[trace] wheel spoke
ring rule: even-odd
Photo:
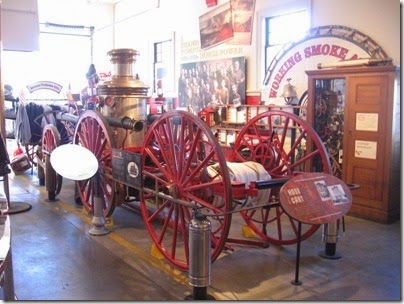
[[[174,215],[173,225],[172,240],[172,244],[177,244],[178,228],[180,218],[181,214],[180,213],[180,209],[178,205],[175,205],[174,208]],[[174,259],[176,258],[176,252],[177,246],[171,246],[171,258]]]
[[[166,234],[167,230],[168,226],[169,228],[169,223],[171,222],[172,216],[174,209],[174,205],[170,205],[168,213],[166,217],[164,217],[164,223],[162,228],[161,231],[160,235],[157,242],[158,244],[162,244],[163,239]]]
[[[188,224],[191,219],[190,212],[188,208],[181,206],[179,206],[180,211],[180,215],[181,221],[180,220],[181,226],[181,230],[183,231],[182,236],[182,241],[184,245],[184,248],[185,256],[187,264],[189,263],[189,247],[188,238],[189,238],[187,222]]]
[[[169,166],[164,167],[160,166],[160,169],[163,170],[165,175],[169,175],[171,176],[174,174],[172,170],[172,168],[169,164],[173,163],[170,159],[165,148],[164,148],[160,150],[161,156],[162,159],[164,164],[168,165]],[[163,138],[162,136],[158,136],[158,130],[153,130],[153,132],[156,132],[155,134],[155,138],[157,146],[162,147],[172,147],[172,141],[164,141],[163,143]],[[165,128],[160,128],[159,131],[162,131],[163,133],[167,133],[166,132]],[[146,151],[150,154],[151,154],[150,150]],[[154,160],[157,161],[157,160],[153,155]]]

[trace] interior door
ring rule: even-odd
[[[379,74],[381,75],[357,76],[350,76],[347,85],[347,99],[345,117],[344,151],[343,170],[345,183],[355,183],[361,187],[352,193],[357,198],[356,203],[361,204],[365,204],[370,207],[380,208],[383,190],[384,166],[386,148],[386,115],[388,100],[388,75]]]

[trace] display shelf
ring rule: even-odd
[[[274,104],[270,105],[244,105],[237,107],[230,105],[224,106],[226,111],[226,119],[211,128],[213,132],[217,135],[218,140],[221,145],[228,147],[231,143],[235,141],[237,136],[246,123],[252,118],[264,112],[272,110],[281,110],[290,112],[299,115],[300,111],[306,106],[275,105]],[[297,127],[291,125],[290,128],[292,129]]]

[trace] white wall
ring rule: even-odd
[[[63,24],[74,24],[95,27],[94,42],[94,62],[100,72],[110,69],[110,63],[106,53],[113,48],[133,48],[139,51],[140,55],[134,69],[147,84],[153,85],[153,56],[152,43],[171,36],[175,33],[175,48],[176,56],[175,60],[176,74],[175,78],[179,77],[179,67],[181,63],[181,46],[184,41],[199,41],[199,16],[215,8],[207,8],[205,0],[121,0],[116,6],[110,1],[98,1],[96,5],[92,1],[84,0],[38,0],[39,16],[40,23],[46,21]],[[287,10],[299,5],[310,5],[312,12],[312,27],[323,25],[343,25],[356,29],[369,36],[378,43],[393,60],[394,64],[400,65],[400,2],[396,0],[256,0],[256,12],[251,45],[243,46],[241,56],[247,57],[247,90],[258,90],[261,86],[264,68],[259,55],[262,48],[263,39],[259,37],[259,17],[262,12],[279,12]],[[231,45],[220,45],[211,49],[218,50],[231,47]],[[228,2],[228,0],[218,0],[218,6]]]
[[[145,82],[152,88],[153,82],[153,43],[159,41],[165,40],[165,38],[170,37],[175,33],[175,49],[176,53],[175,66],[179,69],[180,44],[183,39],[188,40],[199,39],[199,14],[205,10],[206,6],[205,1],[185,0],[160,0],[158,1],[150,0],[151,5],[141,8],[135,7],[137,1],[127,0],[123,0],[117,4],[115,9],[116,17],[114,44],[114,48],[132,48],[137,50],[141,53],[135,65],[135,72],[139,74],[141,80]]]
[[[389,57],[392,58],[395,65],[400,65],[400,43],[401,35],[400,14],[401,8],[399,0],[342,0],[338,1],[334,0],[312,0],[312,26],[329,25],[334,24],[348,26],[370,36],[378,45],[382,47]]]
[[[98,3],[96,4],[86,0],[70,0],[66,1],[56,0],[38,0],[39,20],[41,22],[49,22],[58,24],[73,25],[78,25],[87,27],[94,26],[94,62],[98,70],[99,65],[101,70],[105,65],[108,66],[108,62],[106,62],[106,53],[113,48],[113,26],[111,26],[114,21],[114,8],[113,4],[105,3]]]
[[[256,0],[256,10],[252,41],[251,45],[243,47],[243,54],[247,59],[247,90],[256,90],[260,89],[263,77],[261,63],[259,55],[263,40],[259,37],[259,17],[264,11],[283,12],[295,6],[304,5],[311,6],[312,14],[311,26],[316,27],[322,25],[341,25],[356,29],[369,36],[380,45],[396,65],[400,65],[400,2],[395,0],[284,0]],[[148,83],[152,83],[153,67],[153,61],[151,43],[175,31],[176,45],[176,78],[178,78],[178,68],[181,63],[180,56],[181,42],[186,41],[199,40],[199,16],[214,8],[207,8],[204,0],[169,0],[149,1],[154,3],[155,7],[141,13],[137,10],[130,6],[131,0],[122,0],[115,7],[115,19],[120,22],[115,23],[114,48],[128,47],[136,49],[141,53],[135,68],[142,80]],[[224,4],[228,0],[218,0],[218,5]],[[219,49],[230,45],[214,47]]]
[[[2,5],[0,13],[1,31],[1,39],[3,43],[3,49],[13,51],[35,51],[39,49],[39,36],[38,13],[38,7],[37,0],[5,0],[0,1]]]

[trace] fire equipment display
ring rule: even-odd
[[[76,126],[71,141],[90,150],[98,160],[98,171],[95,177],[76,181],[78,196],[89,214],[94,213],[94,199],[99,190],[103,198],[103,216],[110,217],[117,206],[122,204],[141,213],[154,245],[170,263],[182,270],[189,270],[189,235],[188,226],[196,210],[211,221],[210,249],[212,263],[225,250],[232,250],[231,243],[266,246],[270,243],[284,245],[297,243],[296,221],[285,213],[279,202],[280,187],[291,178],[304,172],[320,172],[331,173],[329,156],[322,142],[314,130],[303,120],[292,113],[274,110],[261,113],[247,122],[232,146],[232,152],[225,154],[208,125],[199,117],[186,111],[172,110],[159,115],[147,115],[148,86],[134,76],[133,67],[139,52],[131,49],[116,49],[108,52],[114,69],[111,80],[98,84],[99,107],[85,111],[78,116],[67,113],[60,114],[58,118]],[[239,212],[249,228],[261,238],[260,242],[243,239],[234,239],[229,237],[232,215]],[[48,151],[57,145],[57,133],[48,127],[44,132],[44,145]],[[305,225],[301,234],[302,241],[312,235],[320,225]]]

